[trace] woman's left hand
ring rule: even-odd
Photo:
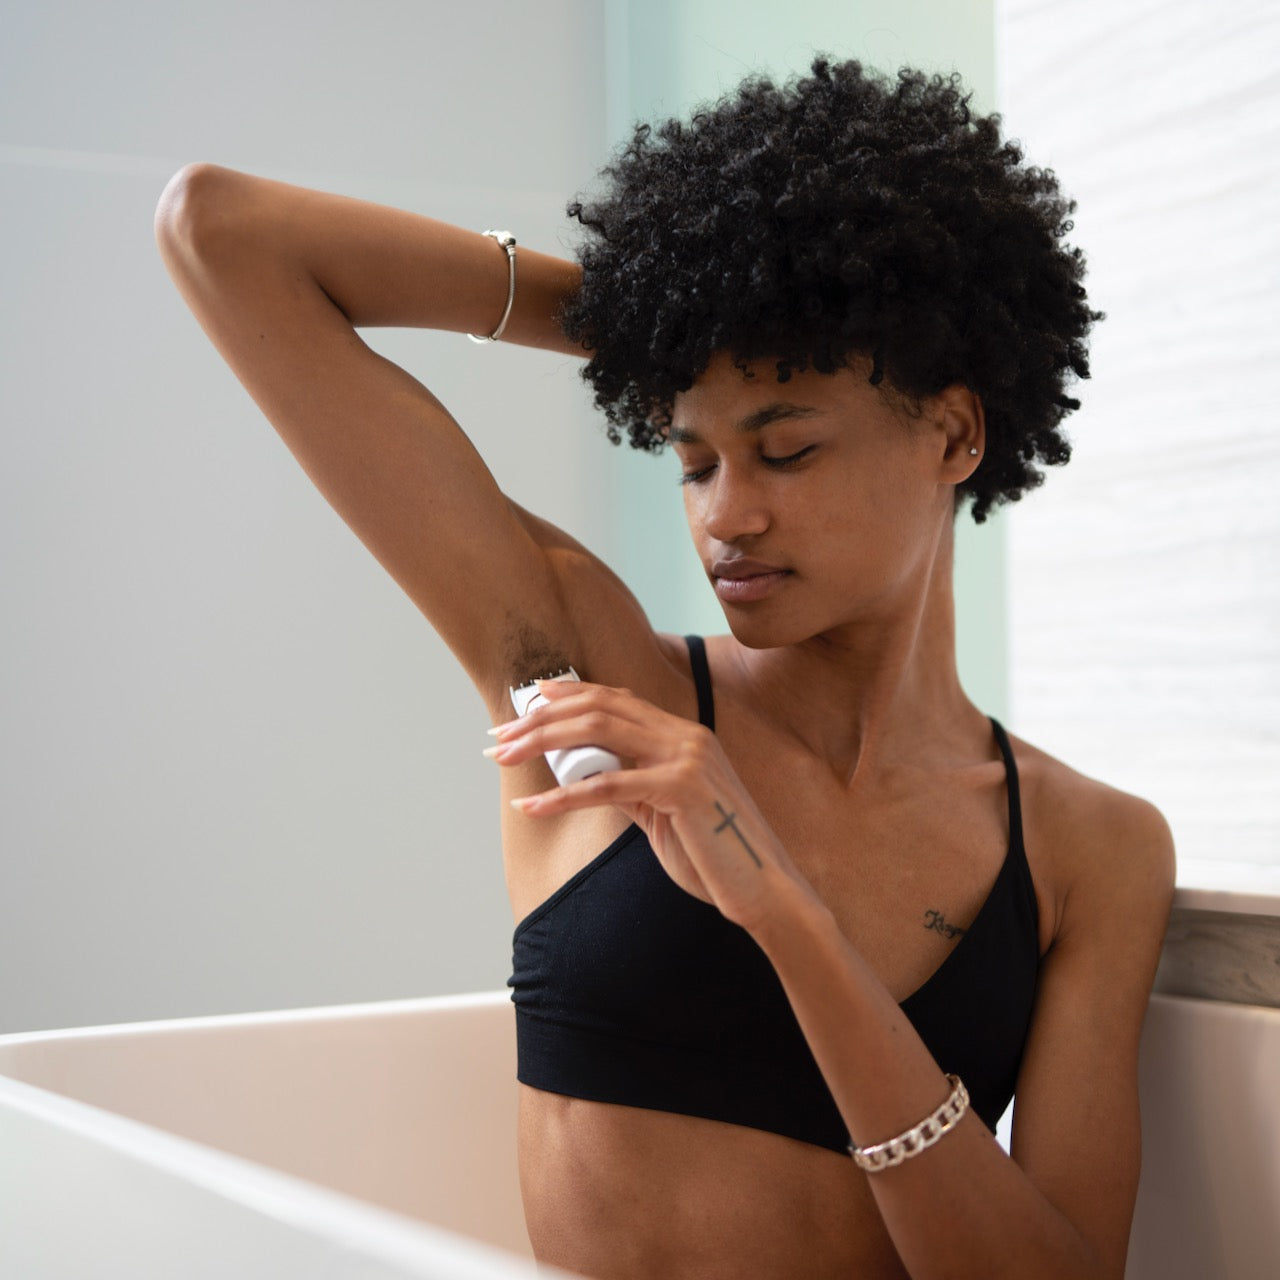
[[[512,802],[529,816],[547,816],[608,804],[618,808],[645,832],[663,868],[680,887],[715,906],[730,920],[752,931],[776,904],[780,890],[802,886],[811,893],[728,761],[715,735],[705,727],[661,710],[626,690],[582,682],[546,681],[539,687],[548,704],[494,730],[498,744],[487,753],[501,765],[519,765],[553,750],[591,745],[609,750],[630,764],[621,770],[600,774]]]

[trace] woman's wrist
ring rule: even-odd
[[[166,188],[157,213],[157,231],[166,260],[177,266],[192,289],[214,294],[254,288],[265,267],[310,276],[350,324],[356,327],[408,327],[491,334],[506,306],[510,277],[507,257],[481,230],[458,227],[411,212],[307,189],[205,163],[185,167]],[[557,322],[562,305],[580,284],[581,268],[576,264],[520,245],[511,313],[500,340],[580,356],[589,354],[566,339]]]
[[[833,915],[810,884],[795,869],[789,869],[778,880],[768,906],[747,930],[772,962],[801,941],[839,931]]]

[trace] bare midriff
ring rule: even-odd
[[[904,1280],[906,1274],[883,1225],[865,1176],[846,1155],[770,1133],[705,1119],[576,1099],[520,1086],[520,1167],[527,1226],[538,1259],[597,1280],[804,1280],[838,1276],[845,1280]]]

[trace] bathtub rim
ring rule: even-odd
[[[548,1274],[517,1255],[426,1222],[420,1221],[309,1181],[10,1077],[0,1074],[0,1113],[13,1112],[78,1140],[88,1142],[262,1216],[286,1228],[413,1274],[436,1274],[422,1268],[447,1263],[459,1280],[493,1280],[497,1277],[535,1277]]]

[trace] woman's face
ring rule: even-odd
[[[925,401],[921,418],[909,418],[868,382],[862,363],[829,375],[809,370],[779,384],[773,362],[758,362],[748,378],[727,353],[718,353],[692,388],[674,399],[669,439],[681,463],[686,511],[696,548],[736,638],[752,648],[771,647],[894,619],[918,604],[946,521],[951,519],[957,470],[949,437],[959,429],[938,401]]]

